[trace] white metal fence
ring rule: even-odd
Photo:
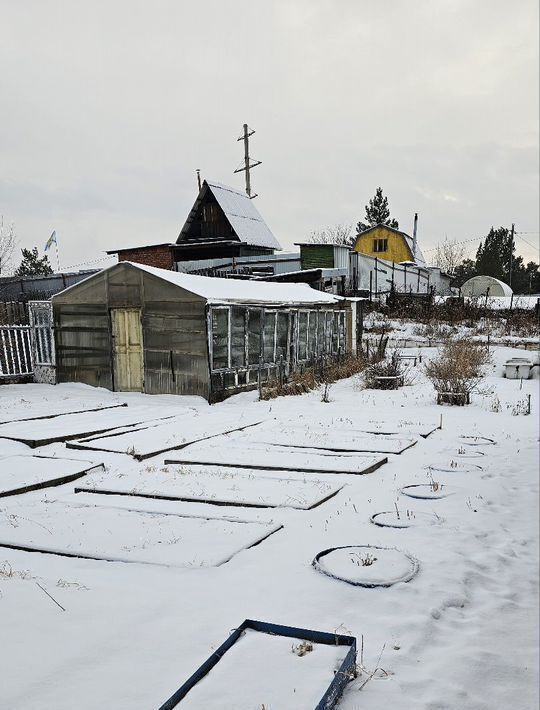
[[[52,323],[52,306],[50,301],[31,301],[29,304],[29,317],[30,325],[33,331],[33,360],[35,365],[55,365],[55,356],[54,341]]]
[[[10,377],[30,375],[33,373],[32,342],[31,326],[0,326],[0,377]]]
[[[29,325],[0,325],[0,378],[13,378],[29,376],[33,374],[36,366],[55,366],[55,355],[52,322],[52,307],[50,302],[46,301],[29,302]]]

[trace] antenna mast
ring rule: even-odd
[[[261,164],[261,161],[255,160],[252,161],[249,155],[249,137],[253,135],[255,131],[249,128],[247,124],[243,124],[243,134],[236,141],[244,141],[244,161],[243,166],[236,169],[233,173],[245,172],[246,192],[250,199],[256,198],[257,194],[252,194],[251,189],[251,185],[250,170],[255,167]]]

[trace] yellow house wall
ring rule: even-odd
[[[405,261],[412,261],[413,257],[404,237],[387,228],[381,226],[372,230],[366,234],[359,235],[353,248],[354,251],[398,263]],[[388,239],[388,250],[385,252],[374,252],[373,247],[374,239]]]

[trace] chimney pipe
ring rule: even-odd
[[[417,231],[418,215],[416,212],[414,218],[413,239],[413,245],[412,249],[413,255],[413,260],[416,261],[417,243]]]
[[[197,179],[198,187],[199,193],[200,191],[202,186],[201,184],[200,169],[197,169],[196,171],[197,175]]]

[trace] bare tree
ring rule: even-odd
[[[446,236],[444,241],[437,245],[434,258],[434,264],[448,274],[453,274],[458,266],[463,262],[465,255],[465,248],[462,244],[455,240],[450,241]]]
[[[16,243],[16,238],[14,224],[4,225],[3,215],[0,219],[0,275],[8,270]]]
[[[349,246],[353,246],[357,237],[353,234],[352,225],[350,224],[336,224],[312,231],[309,236],[309,241],[313,243],[324,244],[335,244]]]

